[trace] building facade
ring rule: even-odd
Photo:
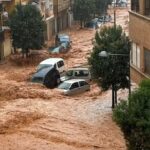
[[[31,4],[36,6],[40,11],[45,21],[46,25],[44,36],[45,37],[45,41],[47,41],[51,39],[51,38],[55,33],[55,22],[53,10],[53,0],[30,0],[30,2]]]
[[[140,83],[140,81],[146,78],[150,79],[150,0],[131,0],[131,11],[129,11],[129,35],[132,42],[131,57],[131,76],[132,80],[136,82],[136,83]]]
[[[74,1],[70,0],[53,0],[54,4],[54,8],[55,22],[55,29],[56,33],[57,33],[62,30],[66,28],[71,26],[72,25],[73,17],[71,9],[72,5],[72,2]]]
[[[8,17],[9,11],[10,13],[12,9],[15,5],[15,1],[13,0],[2,0],[0,3],[0,61],[4,60],[5,58],[6,57],[11,54],[12,50],[12,45],[11,41],[10,30],[7,26],[6,23],[8,19]]]

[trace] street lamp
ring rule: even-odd
[[[101,51],[98,55],[101,57],[106,57],[104,58],[111,56],[118,56],[129,57],[129,63],[128,61],[129,67],[129,80],[128,78],[129,82],[129,88],[128,86],[129,90],[129,96],[131,93],[131,84],[130,71],[130,54],[115,54],[109,53],[105,51]],[[112,85],[112,107],[113,109],[115,105],[115,101],[117,103],[117,100],[116,96],[117,96],[115,92],[114,94],[115,90],[114,92],[114,85]],[[115,96],[115,100],[114,99]]]

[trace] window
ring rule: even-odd
[[[77,81],[76,83],[74,83],[72,84],[70,89],[74,89],[79,87],[79,85]]]
[[[149,17],[150,13],[150,0],[145,0],[145,15],[148,15]]]
[[[84,77],[89,75],[89,72],[86,70],[77,70],[79,71],[75,71],[75,76],[80,77]]]
[[[64,66],[64,62],[62,61],[60,61],[57,63],[58,67],[59,68],[63,66]]]
[[[131,0],[131,10],[137,12],[139,12],[139,0]]]
[[[144,51],[144,57],[145,69],[145,73],[149,74],[150,76],[150,50],[146,49]]]
[[[140,68],[140,48],[138,44],[134,43],[132,43],[132,47],[131,56],[131,63],[138,68]]]
[[[68,76],[73,76],[73,70],[69,70],[66,74]]]
[[[84,86],[89,84],[88,83],[84,81],[80,81],[79,84],[80,82],[80,86]]]

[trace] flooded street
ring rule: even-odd
[[[24,66],[16,64],[13,59],[7,60],[4,64],[0,65],[0,142],[0,150],[126,150],[126,146],[123,134],[117,125],[112,120],[111,97],[111,90],[104,92],[92,82],[91,91],[75,96],[63,96],[55,89],[48,89],[41,85],[35,84],[29,82],[31,75],[35,72],[36,66],[41,60],[50,57],[63,57],[65,60],[66,68],[77,66],[87,63],[87,59],[92,49],[92,39],[94,38],[95,30],[87,29],[80,29],[75,26],[72,29],[65,31],[70,35],[73,42],[72,44],[72,48],[67,54],[53,55],[49,55],[47,51],[42,50],[42,55],[36,60],[37,62],[31,65],[26,65]],[[127,9],[122,9],[118,11],[117,24],[122,24],[126,31],[128,29],[125,18],[128,18]],[[119,91],[117,96],[124,98],[129,94],[126,92]]]

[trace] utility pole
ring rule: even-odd
[[[3,12],[3,5],[1,0],[0,5],[0,61],[2,61],[4,57],[4,52],[3,45],[4,37],[3,24],[3,20],[2,16]]]
[[[116,8],[117,0],[115,0],[114,3],[114,26],[116,29]]]

